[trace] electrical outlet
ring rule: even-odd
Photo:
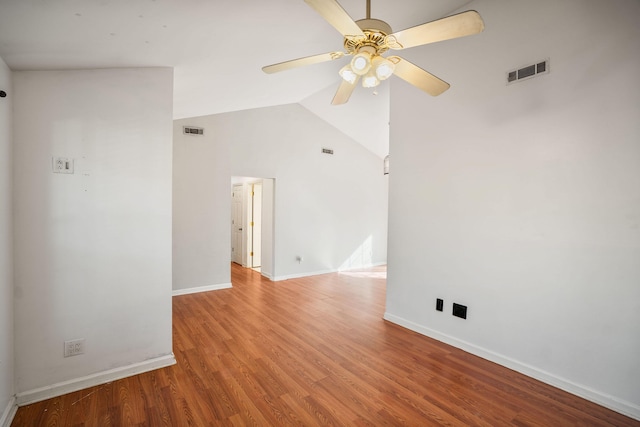
[[[467,306],[455,303],[453,305],[453,310],[452,312],[453,316],[459,317],[463,319],[467,319]]]
[[[52,164],[53,172],[55,173],[74,174],[74,164],[73,159],[64,157],[53,157]]]
[[[64,357],[76,356],[77,355],[84,354],[85,350],[85,338],[81,339],[71,340],[64,342]]]

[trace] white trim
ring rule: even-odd
[[[174,355],[170,354],[122,367],[100,372],[82,377],[23,392],[16,395],[16,401],[19,406],[23,406],[83,389],[107,383],[131,376],[158,369],[173,365],[177,363]]]
[[[217,290],[228,289],[232,287],[232,283],[223,283],[225,284],[212,285],[196,287],[191,288],[172,290],[172,296],[177,296],[190,294],[204,292]]]
[[[588,400],[640,421],[640,406],[576,383],[529,365],[456,338],[442,333],[389,313],[385,312],[383,319],[437,340],[453,346],[485,359],[496,363],[553,386]]]
[[[10,427],[11,424],[16,413],[18,408],[15,396],[12,396],[8,403],[6,408],[0,416],[0,427]]]

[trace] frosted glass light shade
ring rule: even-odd
[[[374,70],[370,70],[363,79],[362,82],[362,86],[366,88],[372,88],[377,86],[380,84],[380,80],[376,77]]]
[[[389,78],[393,73],[395,69],[395,64],[389,60],[380,56],[376,56],[372,61],[372,66],[375,71],[376,76],[380,81],[385,80]]]
[[[351,68],[353,72],[360,76],[364,75],[368,72],[371,67],[371,55],[367,52],[361,52],[356,54],[351,61]]]
[[[348,64],[342,68],[339,72],[340,75],[343,79],[351,84],[355,83],[358,77],[358,76],[351,68],[349,64]]]

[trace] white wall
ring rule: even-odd
[[[13,283],[12,194],[12,164],[11,160],[12,144],[12,102],[13,96],[11,72],[0,57],[0,90],[7,92],[7,97],[0,99],[0,427],[10,417],[13,411],[14,394],[13,389],[14,350],[13,331]]]
[[[171,333],[171,235],[172,69],[150,68],[14,73],[14,129],[21,130],[14,133],[15,328],[16,386],[19,402],[23,403],[122,376],[173,363]],[[86,354],[63,359],[63,340],[86,338]],[[75,174],[52,174],[52,156],[65,156],[75,159]]]
[[[332,105],[331,102],[340,83],[334,80],[331,85],[301,101],[300,104],[316,115],[339,129],[348,136],[361,143],[380,158],[384,158],[389,152],[390,88],[390,84],[381,84],[373,90],[366,89],[361,87],[356,88],[349,99],[348,103],[340,105]],[[375,14],[379,16],[379,11],[377,7]],[[334,64],[339,69],[342,65]]]
[[[208,117],[191,118],[174,121],[173,176],[173,291],[199,288],[214,289],[230,287],[230,246],[231,176],[229,160],[229,145],[227,141],[220,138],[216,128]],[[205,127],[204,135],[184,135],[183,126]]]
[[[478,10],[486,22],[486,31],[480,35],[409,50],[406,56],[452,84],[452,88],[439,98],[430,98],[397,79],[392,87],[389,258],[386,318],[508,366],[640,419],[640,186],[640,91],[637,77],[640,66],[640,3],[633,0],[607,2],[579,0],[524,2],[475,0],[469,7]],[[537,78],[507,86],[505,72],[549,57],[552,72]],[[453,301],[469,306],[467,321],[450,315]],[[445,313],[435,312],[435,299],[445,299]]]
[[[230,179],[231,175],[275,178],[274,235],[274,269],[272,278],[279,279],[383,263],[386,259],[387,184],[382,172],[382,160],[301,106],[291,105],[214,115],[175,122],[174,195],[174,288],[212,284],[228,279],[230,252]],[[205,137],[179,135],[184,124],[205,127]],[[189,271],[201,271],[208,269],[200,280],[189,276]],[[203,251],[189,250],[191,244],[214,247]],[[332,156],[321,154],[322,147],[332,148],[336,153]],[[301,263],[295,261],[298,254],[305,260]]]

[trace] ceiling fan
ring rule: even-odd
[[[394,33],[386,22],[371,18],[371,2],[367,0],[366,18],[355,22],[336,0],[304,0],[310,6],[343,35],[346,52],[336,51],[287,61],[263,67],[264,72],[270,74],[298,67],[335,60],[353,54],[351,61],[339,71],[342,81],[332,101],[334,105],[344,104],[348,101],[360,79],[363,87],[374,87],[391,76],[395,75],[433,96],[437,96],[450,88],[449,84],[405,59],[394,55],[385,57],[381,55],[389,50],[399,50],[479,33],[484,29],[483,20],[477,12],[472,10],[429,22]]]

